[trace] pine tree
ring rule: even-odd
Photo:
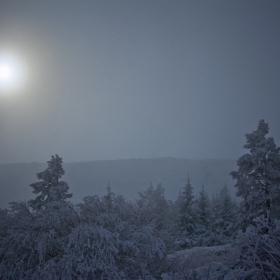
[[[213,232],[218,233],[220,229],[220,225],[222,221],[221,216],[221,204],[220,195],[216,194],[218,193],[213,193],[211,199],[210,203],[210,207],[211,211],[210,210],[211,227]]]
[[[140,197],[137,202],[137,205],[141,214],[142,218],[142,222],[149,223],[153,223],[156,225],[157,229],[161,229],[166,225],[164,225],[166,217],[168,210],[168,203],[164,195],[165,188],[164,190],[163,186],[160,182],[154,190],[154,188],[152,183],[151,183],[147,190],[142,192],[138,193]]]
[[[199,197],[197,203],[197,208],[199,223],[200,223],[205,226],[208,226],[209,222],[209,200],[208,195],[205,191],[204,189],[204,185],[202,185],[202,189],[199,193]]]
[[[237,162],[238,170],[231,172],[232,179],[237,179],[235,187],[237,187],[237,195],[243,198],[243,205],[242,210],[244,218],[243,225],[243,229],[251,223],[255,217],[262,215],[266,217],[273,207],[273,203],[280,199],[280,148],[276,146],[273,137],[266,137],[269,131],[268,124],[263,121],[265,120],[260,120],[256,131],[245,135],[247,142],[244,146],[244,148],[249,149],[250,152],[240,157]]]
[[[229,192],[227,185],[226,185],[221,189],[220,194],[220,211],[221,225],[220,223],[222,234],[223,234],[227,236],[231,236],[234,230],[235,226],[234,204],[230,195]]]
[[[210,220],[211,222],[210,207],[210,203],[209,198],[207,193],[204,189],[204,187],[202,184],[202,189],[199,193],[199,197],[195,200],[194,204],[195,226],[195,236],[194,240],[193,245],[198,246],[211,246],[215,244],[214,239],[211,227]]]
[[[51,160],[47,162],[49,167],[44,171],[37,174],[37,178],[42,181],[34,183],[30,185],[33,189],[33,193],[39,195],[34,199],[29,202],[31,206],[34,210],[39,210],[43,208],[47,207],[48,204],[58,202],[65,202],[65,200],[72,197],[72,194],[68,193],[69,188],[67,183],[63,181],[58,181],[65,173],[65,172],[62,166],[63,160],[57,155],[52,156]]]
[[[180,215],[180,221],[181,229],[188,234],[190,234],[194,233],[195,225],[193,207],[194,200],[193,189],[190,182],[189,173],[186,186],[183,189],[178,198]]]

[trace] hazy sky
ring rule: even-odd
[[[237,1],[198,1],[155,0],[69,1],[24,1],[1,0],[0,5],[0,57],[10,53],[22,66],[27,77],[15,93],[0,93],[0,163],[47,161],[56,152],[67,162],[106,159],[144,158],[169,156],[193,159],[200,158],[237,158],[245,152],[242,147],[245,143],[244,134],[256,129],[259,120],[263,118],[269,123],[271,135],[280,146],[280,1]]]

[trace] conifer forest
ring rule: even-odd
[[[236,169],[230,174],[235,184],[236,198],[231,195],[227,185],[222,186],[217,194],[208,194],[203,185],[197,196],[193,192],[191,174],[186,170],[186,182],[175,201],[166,200],[164,186],[159,182],[150,185],[145,191],[139,192],[138,198],[132,201],[116,193],[108,186],[105,196],[92,195],[84,197],[81,203],[75,203],[68,201],[72,196],[64,179],[63,159],[58,155],[53,155],[47,163],[47,168],[37,174],[38,182],[30,182],[30,192],[33,192],[33,199],[26,201],[10,202],[8,209],[0,209],[0,279],[6,280],[21,279],[42,279],[46,280],[63,279],[102,279],[110,280],[133,279],[161,279],[165,280],[198,279],[280,279],[280,148],[276,146],[274,138],[268,136],[270,126],[264,120],[260,120],[255,131],[245,134],[245,145],[246,153],[237,160]]]

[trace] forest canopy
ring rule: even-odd
[[[52,156],[46,169],[36,175],[39,181],[29,184],[36,198],[27,201],[11,202],[9,209],[0,209],[0,279],[167,279],[216,279],[227,275],[228,279],[246,279],[250,277],[267,277],[263,279],[280,279],[280,159],[280,148],[276,146],[273,137],[267,137],[269,130],[268,124],[261,120],[257,126],[257,130],[245,135],[247,153],[237,160],[237,170],[231,172],[240,201],[231,196],[227,185],[221,186],[219,193],[209,196],[203,184],[197,197],[193,193],[193,187],[187,170],[186,184],[174,202],[166,199],[164,194],[165,188],[160,182],[155,186],[151,183],[147,189],[139,194],[135,201],[128,201],[124,197],[113,192],[109,186],[105,196],[92,195],[84,197],[83,202],[75,204],[69,201],[72,195],[66,182],[62,180],[64,174],[63,161],[59,155]]]

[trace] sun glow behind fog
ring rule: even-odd
[[[12,76],[12,71],[10,67],[7,65],[3,64],[1,65],[0,66],[0,80],[2,81],[6,81],[10,80],[10,79]]]
[[[6,53],[4,54],[0,54],[0,93],[3,94],[8,94],[17,92],[23,89],[24,83],[25,83],[27,74],[24,65],[23,61],[17,56],[12,54],[8,54]]]

